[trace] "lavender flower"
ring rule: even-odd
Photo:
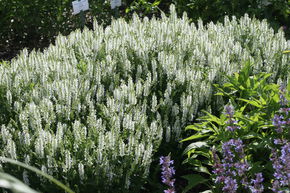
[[[223,192],[230,193],[235,193],[238,187],[238,183],[237,179],[242,178],[241,184],[247,184],[247,180],[245,174],[247,170],[248,172],[249,166],[245,158],[244,147],[242,141],[239,139],[232,139],[227,142],[225,142],[222,146],[223,159],[220,161],[217,155],[215,150],[212,150],[214,163],[214,169],[213,173],[217,175],[216,176],[215,182],[221,184],[223,184],[223,189],[222,187]]]
[[[250,189],[252,193],[262,193],[264,190],[264,185],[263,187],[262,183],[264,179],[262,175],[262,173],[257,173],[256,175],[256,179],[252,179],[251,181],[252,185],[248,187],[250,188],[248,189]]]
[[[225,113],[227,116],[227,117],[231,119],[232,118],[233,118],[234,113],[234,109],[232,105],[226,105],[225,108]]]
[[[284,128],[287,122],[285,121],[284,120],[284,116],[282,115],[274,115],[274,117],[272,123],[273,125],[277,127],[276,129],[277,133],[281,133],[283,132],[283,128]]]
[[[288,105],[288,101],[286,97],[285,96],[286,92],[286,88],[285,85],[282,84],[280,87],[280,96],[279,94],[280,102],[281,106],[283,107]]]
[[[173,160],[170,160],[170,156],[165,156],[167,157],[161,156],[160,159],[160,165],[162,165],[162,177],[161,175],[162,182],[168,186],[169,186],[169,189],[165,190],[164,189],[164,193],[175,193],[174,185],[175,179],[172,178],[175,173],[174,167],[172,166],[174,162]]]
[[[235,193],[238,187],[236,179],[234,179],[231,177],[226,177],[225,180],[225,185],[222,190],[225,192],[230,193]]]
[[[226,105],[225,108],[225,113],[228,119],[228,121],[226,123],[228,124],[227,129],[228,131],[232,131],[232,132],[238,129],[240,129],[240,127],[235,124],[239,123],[233,118],[234,116],[234,109],[232,105]]]
[[[283,193],[283,191],[279,191],[281,188],[280,184],[278,180],[275,180],[272,185],[272,186],[271,190],[276,193]]]
[[[275,171],[274,174],[275,180],[272,185],[272,190],[275,192],[282,192],[280,191],[279,191],[281,187],[290,186],[290,142],[285,143],[287,142],[284,140],[275,140],[274,143],[277,144],[283,144],[282,148],[281,149],[281,156],[278,155],[278,151],[273,149],[272,150],[272,155],[270,159],[272,161],[273,167]]]

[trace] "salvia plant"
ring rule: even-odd
[[[164,193],[175,193],[175,187],[174,182],[175,184],[175,179],[173,177],[175,173],[175,170],[173,166],[174,162],[173,159],[172,161],[170,156],[163,157],[165,156],[161,156],[160,158],[160,162],[159,162],[162,167],[161,178],[163,183],[168,186],[168,189],[164,190]]]
[[[163,139],[167,142],[175,142],[181,139],[182,128],[193,120],[200,108],[205,105],[216,107],[222,105],[224,100],[212,101],[212,83],[222,83],[226,80],[224,74],[228,75],[240,70],[242,62],[248,60],[253,63],[253,72],[274,72],[268,82],[288,78],[289,55],[281,54],[290,44],[285,39],[282,30],[275,34],[265,21],[252,20],[246,15],[240,19],[226,17],[223,23],[205,25],[200,21],[196,24],[190,23],[185,13],[183,18],[178,19],[172,6],[171,15],[167,17],[163,15],[161,19],[141,19],[136,16],[128,23],[121,19],[113,21],[111,26],[105,28],[95,22],[93,30],[75,31],[66,37],[60,35],[55,43],[41,53],[33,51],[29,55],[27,49],[11,62],[0,64],[0,155],[14,159],[36,167],[68,185],[75,191],[113,192],[137,192],[148,175],[153,156],[158,149]],[[3,169],[18,177],[23,177],[25,182],[33,187],[40,187],[53,193],[54,187],[46,180],[12,166],[2,165]]]
[[[228,77],[229,80],[223,86],[216,85],[218,92],[217,94],[222,96],[230,102],[225,106],[222,114],[218,117],[210,113],[206,112],[206,116],[199,118],[202,122],[186,127],[196,132],[194,134],[183,141],[193,140],[197,141],[190,144],[184,152],[189,155],[185,162],[193,165],[206,168],[202,171],[212,170],[207,173],[214,183],[211,187],[214,192],[227,192],[231,193],[240,192],[253,192],[257,193],[270,191],[282,193],[283,192],[289,192],[289,182],[290,178],[289,161],[290,155],[289,136],[290,114],[289,101],[290,83],[286,88],[285,83],[281,83],[281,86],[266,81],[271,74],[263,73],[252,75],[251,66],[247,63],[240,73]],[[193,159],[198,159],[202,161],[194,162]]]

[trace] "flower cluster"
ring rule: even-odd
[[[240,129],[240,127],[236,125],[239,122],[235,120],[234,117],[234,109],[232,105],[226,105],[225,108],[225,113],[228,119],[226,123],[228,124],[227,129],[228,131],[232,131],[232,132],[238,129]]]
[[[281,149],[281,155],[279,156],[278,150],[276,150],[272,149],[272,155],[270,159],[272,161],[274,170],[275,171],[274,174],[275,179],[272,185],[272,190],[279,193],[284,191],[281,191],[281,188],[287,186],[285,187],[290,186],[290,142],[287,142],[287,140],[275,140],[275,144],[283,145]]]
[[[286,97],[285,98],[286,92],[286,88],[284,84],[281,84],[279,89],[280,91],[279,97],[280,99],[280,104],[283,108],[284,107],[288,105],[288,101]]]
[[[160,159],[160,164],[162,167],[162,177],[161,175],[162,182],[168,186],[169,186],[169,189],[165,190],[164,189],[164,193],[175,193],[174,182],[175,184],[175,179],[173,179],[173,176],[175,173],[174,167],[170,165],[173,165],[174,161],[170,159],[170,156],[165,156],[167,157],[161,156]]]
[[[275,114],[273,120],[272,119],[272,123],[276,128],[276,132],[282,134],[284,130],[286,127],[290,125],[290,118],[288,117],[289,111],[290,113],[290,108],[286,107],[288,106],[288,101],[286,97],[285,98],[286,93],[285,86],[281,85],[280,90],[280,95],[279,93],[280,99],[280,103],[281,107],[279,111],[281,113],[279,114]]]
[[[264,190],[264,185],[263,187],[262,183],[264,180],[262,173],[257,173],[256,175],[256,179],[252,179],[251,181],[251,185],[248,185],[249,188],[252,193],[262,193]]]
[[[222,147],[223,157],[223,158],[220,163],[220,161],[215,151],[213,151],[214,165],[214,169],[213,173],[217,175],[215,182],[220,184],[224,184],[222,189],[224,192],[231,193],[235,193],[238,187],[238,183],[239,183],[238,179],[241,179],[241,182],[246,182],[247,180],[245,176],[245,172],[249,170],[249,165],[246,160],[245,158],[244,147],[243,142],[239,139],[232,139],[227,142],[223,143]]]
[[[283,133],[285,127],[288,123],[289,121],[290,120],[286,121],[283,115],[279,115],[275,114],[273,120],[272,119],[272,123],[276,128],[276,132],[279,133]]]

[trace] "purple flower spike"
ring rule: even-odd
[[[286,92],[286,88],[285,85],[281,85],[280,88],[280,103],[282,107],[287,106],[288,105],[288,101],[286,97],[285,96]]]
[[[222,190],[227,193],[236,193],[238,187],[237,182],[236,180],[230,177],[226,177],[225,180],[225,185]]]
[[[170,166],[175,162],[172,160],[170,160],[170,156],[165,156],[167,157],[161,156],[160,159],[160,165],[162,166],[162,170],[161,174],[162,174],[161,178],[162,182],[168,186],[169,186],[169,189],[165,190],[164,189],[164,193],[175,193],[174,182],[175,184],[175,179],[173,179],[173,175],[175,174],[175,170],[173,166]]]
[[[284,120],[284,116],[280,115],[274,115],[274,117],[272,123],[273,125],[277,127],[276,129],[277,133],[281,133],[283,132],[283,128],[284,128],[287,122],[285,121]]]
[[[222,147],[223,159],[220,161],[217,154],[216,153],[215,149],[212,149],[214,164],[213,166],[214,168],[213,172],[216,176],[215,182],[223,185],[223,189],[222,187],[223,192],[228,193],[234,193],[236,192],[238,187],[238,183],[242,183],[245,187],[248,183],[247,180],[246,173],[249,169],[249,165],[245,157],[244,148],[243,150],[244,146],[242,140],[238,139],[232,139],[227,142],[223,143]],[[237,179],[242,179],[241,181],[237,181]]]
[[[237,121],[233,118],[234,116],[234,107],[231,105],[226,105],[225,108],[225,114],[229,120],[226,123],[229,125],[226,127],[228,131],[234,132],[235,130],[240,129],[240,127],[236,125],[239,122]]]
[[[232,105],[226,105],[225,108],[225,114],[226,114],[228,118],[233,118],[234,113],[234,109]]]
[[[290,184],[290,142],[286,142],[286,140],[275,140],[275,144],[283,145],[281,149],[281,153],[280,157],[278,154],[279,154],[278,150],[272,150],[272,156],[270,159],[272,162],[273,167],[275,172],[274,173],[275,180],[272,185],[272,190],[279,193],[281,192],[281,188],[284,187],[288,187]]]
[[[249,190],[250,189],[252,193],[262,193],[264,190],[264,185],[263,187],[262,183],[264,179],[262,175],[262,173],[257,173],[256,175],[256,179],[251,180],[252,184],[252,186],[249,186]]]

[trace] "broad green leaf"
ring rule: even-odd
[[[197,134],[193,135],[187,138],[180,141],[181,142],[185,142],[186,141],[198,139],[208,136],[208,134]]]
[[[186,193],[187,192],[196,186],[196,185],[207,182],[209,180],[207,179],[206,179],[200,175],[196,174],[188,174],[190,175],[180,176],[185,179],[186,179],[188,183],[187,185],[182,192],[182,193]]]
[[[198,172],[205,173],[211,175],[211,174],[206,167],[202,166],[198,166],[200,167],[194,167],[193,169]]]
[[[193,143],[192,143],[186,147],[185,151],[184,149],[184,154],[185,154],[189,151],[193,149],[199,148],[204,146],[208,146],[206,142],[195,142]]]
[[[250,104],[259,108],[262,108],[263,107],[259,102],[258,100],[252,101],[254,100],[250,100],[239,98],[238,99],[238,100],[246,102],[249,104]]]
[[[37,174],[42,176],[54,183],[54,184],[58,186],[64,190],[69,193],[75,193],[72,190],[56,179],[49,175],[36,168],[23,163],[9,158],[4,157],[0,157],[0,159],[3,163],[7,162],[11,164],[19,166],[34,172]]]
[[[210,121],[211,121],[215,122],[220,125],[222,124],[219,118],[213,115],[206,111],[204,111],[208,116],[209,117],[205,120]]]
[[[193,157],[188,158],[186,159],[187,161],[183,163],[186,163],[192,165],[190,166],[194,166],[198,167],[202,166],[202,162],[198,159],[196,159],[197,155],[194,154]]]
[[[235,86],[231,83],[227,83],[223,84],[223,87],[231,87]]]
[[[190,125],[186,127],[185,130],[191,130],[199,131],[203,130],[199,128],[194,125]]]
[[[15,193],[36,193],[38,192],[32,189],[22,182],[16,178],[6,173],[2,172],[0,172],[0,187],[3,188],[8,189]]]

